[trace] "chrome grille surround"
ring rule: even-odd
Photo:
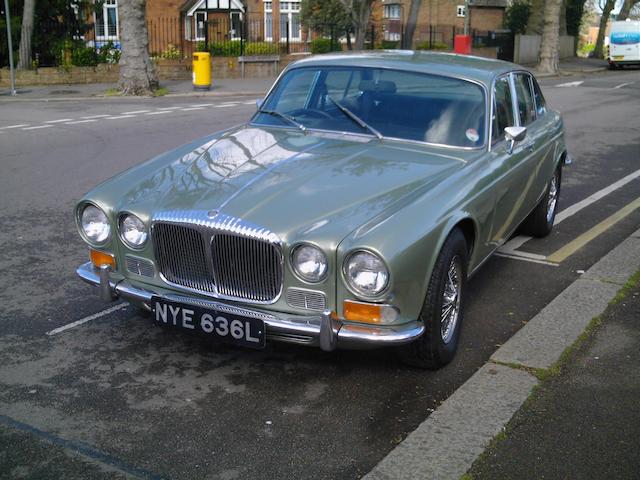
[[[169,211],[156,213],[151,221],[151,236],[160,277],[168,284],[186,290],[217,298],[259,304],[271,304],[276,302],[282,294],[284,269],[283,264],[282,243],[276,234],[266,229],[215,211]]]
[[[323,311],[326,307],[326,297],[324,293],[320,291],[297,288],[292,287],[287,289],[286,294],[286,300],[288,305],[292,307],[315,311]]]
[[[125,259],[127,270],[132,273],[150,278],[154,276],[154,268],[153,263],[148,260],[136,257],[129,255],[125,255]]]

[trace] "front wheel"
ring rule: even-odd
[[[453,358],[457,350],[463,315],[463,294],[465,289],[468,259],[468,249],[466,240],[463,234],[459,229],[454,229],[445,242],[434,266],[426,296],[419,318],[425,325],[425,331],[423,335],[413,342],[398,349],[398,354],[401,360],[408,365],[429,369],[437,369],[449,363]]]

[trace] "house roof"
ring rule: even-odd
[[[508,0],[470,0],[469,4],[471,8],[472,7],[486,7],[503,8],[507,8],[508,4]]]

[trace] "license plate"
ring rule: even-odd
[[[613,58],[615,60],[620,60],[624,59],[624,55],[614,55]]]
[[[159,324],[178,328],[201,334],[239,345],[252,348],[265,348],[265,325],[263,321],[258,319],[231,314],[204,307],[165,300],[157,297],[152,297],[152,316],[154,321]]]

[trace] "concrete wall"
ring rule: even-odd
[[[23,86],[100,83],[117,83],[119,76],[119,66],[102,64],[95,67],[74,67],[64,68],[46,67],[30,70],[16,72],[16,86]],[[191,80],[192,76],[191,61],[177,60],[161,60],[155,60],[158,74],[160,80]],[[224,78],[240,78],[241,73],[237,57],[214,57],[212,61],[212,80]],[[245,78],[270,78],[274,76],[273,64],[262,63],[247,63],[245,69]],[[297,55],[282,56],[275,73],[279,73],[290,63],[303,56]],[[1,68],[0,73],[0,87],[10,87],[10,73],[8,68]]]
[[[533,64],[537,63],[541,39],[541,35],[515,35],[514,56],[514,62],[522,65]],[[574,36],[560,36],[560,45],[559,58],[566,58],[574,56]]]

